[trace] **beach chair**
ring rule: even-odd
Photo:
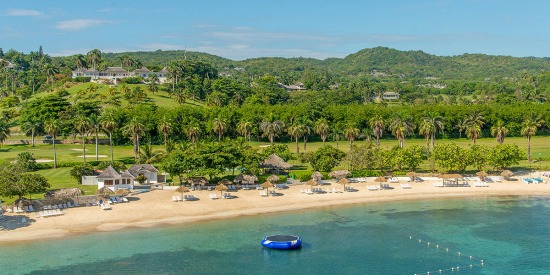
[[[125,202],[129,202],[127,198],[126,197],[122,197],[122,201]]]
[[[210,194],[210,198],[214,200],[214,199],[218,199],[218,198],[216,194]]]
[[[172,196],[172,200],[173,202],[177,202],[178,200],[177,196]]]
[[[328,186],[326,189],[326,193],[331,193],[331,190]]]

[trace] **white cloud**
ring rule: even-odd
[[[42,15],[42,13],[38,11],[34,10],[18,9],[9,9],[6,13],[6,15],[11,16],[38,16]]]
[[[61,21],[57,23],[56,28],[63,30],[70,31],[78,30],[91,27],[103,25],[108,23],[108,21],[99,20],[93,19],[74,19],[76,20],[71,20]]]

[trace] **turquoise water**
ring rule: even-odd
[[[550,274],[550,198],[536,197],[508,197],[504,198],[484,198],[372,204],[346,207],[327,207],[299,212],[248,217],[189,225],[147,229],[133,229],[110,233],[100,233],[29,244],[7,245],[0,246],[0,274],[6,274],[245,274],[273,274],[278,273],[303,274],[425,274],[429,271],[433,274],[453,274],[451,268],[459,267],[460,274]],[[303,248],[295,251],[272,251],[259,246],[264,234],[288,233],[299,234],[304,240]]]

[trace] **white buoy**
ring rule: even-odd
[[[446,252],[450,251],[448,250],[450,249],[446,248]]]
[[[469,256],[470,259],[474,258],[472,257],[474,256]]]
[[[412,236],[410,236],[410,239],[412,239]],[[416,274],[415,273],[415,275],[416,275]]]
[[[473,267],[473,265],[470,265],[471,270]]]
[[[455,268],[457,269],[457,273],[459,271],[460,267]]]
[[[417,240],[419,241],[419,243],[423,242],[420,240],[422,239]]]
[[[461,256],[461,254],[462,253],[458,252],[458,256]]]
[[[439,245],[436,245],[437,250],[439,247]]]
[[[427,245],[430,246],[430,242],[427,242]]]
[[[482,259],[481,261],[481,265],[483,266],[484,265],[484,261]]]

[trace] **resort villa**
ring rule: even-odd
[[[121,189],[125,189],[130,190],[135,188],[135,180],[138,176],[142,175],[146,178],[146,182],[143,184],[150,184],[165,183],[166,179],[166,175],[158,175],[159,170],[150,164],[135,164],[127,170],[123,172],[118,172],[111,166],[108,167],[97,176],[82,176],[82,185],[97,185],[99,189],[106,187],[114,191]]]
[[[101,71],[85,68],[81,68],[77,69],[72,72],[72,78],[81,77],[90,77],[92,82],[107,81],[112,82],[116,84],[118,80],[130,77],[137,77],[148,78],[152,74],[156,74],[161,84],[167,82],[167,72],[165,68],[158,72],[154,72],[145,67],[140,68],[133,71],[128,71],[121,67],[107,67],[105,70]]]

